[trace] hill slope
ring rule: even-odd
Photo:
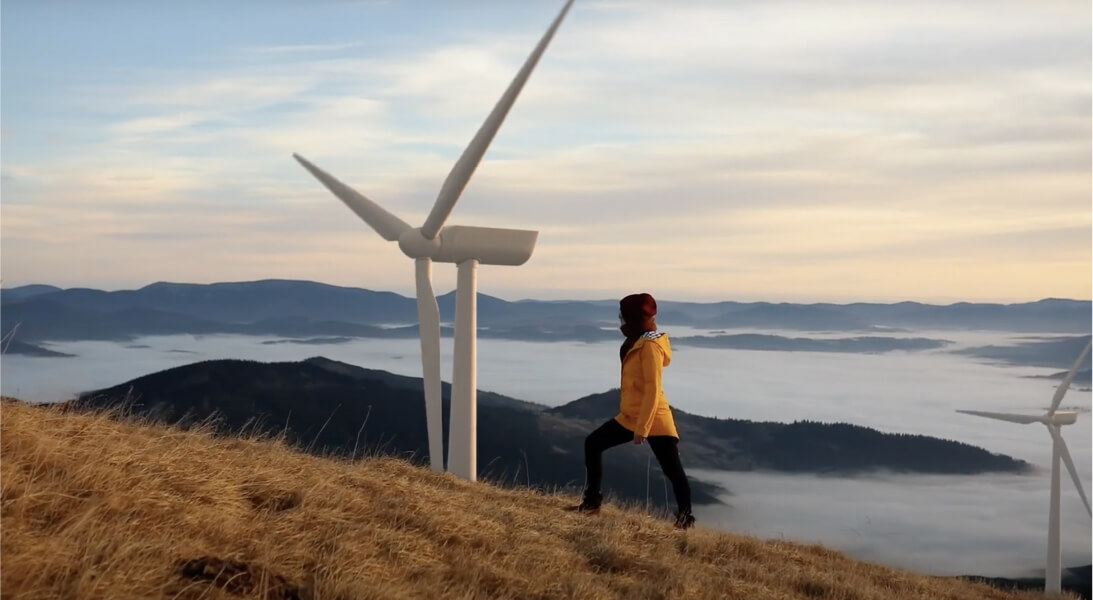
[[[216,416],[221,419],[221,430],[284,433],[288,442],[319,452],[351,456],[364,449],[379,448],[385,453],[424,462],[428,452],[421,378],[405,377],[318,357],[303,361],[266,363],[242,360],[203,361],[147,375],[111,388],[85,394],[73,406],[99,409],[123,406],[136,415],[182,425]],[[672,409],[682,435],[680,450],[687,456],[686,467],[725,470],[774,470],[788,472],[862,473],[878,470],[925,473],[1025,472],[1031,464],[951,440],[888,433],[842,424],[803,423],[785,424],[707,418]],[[618,390],[582,398],[554,409],[479,390],[477,421],[478,477],[541,486],[584,486],[583,443],[585,435],[618,412]],[[625,444],[604,456],[609,474],[604,491],[632,500],[645,500],[648,448]],[[695,504],[717,503],[718,486],[691,478]],[[448,433],[450,385],[442,384],[444,434]]]
[[[203,598],[220,599],[275,598],[701,598],[893,600],[919,598],[959,600],[1041,598],[1040,594],[1015,595],[964,580],[927,577],[859,562],[825,548],[701,530],[682,532],[638,512],[610,508],[593,519],[560,510],[575,498],[464,482],[390,458],[349,462],[304,455],[275,442],[217,438],[201,432],[163,428],[5,401],[0,429],[2,587],[4,598]]]

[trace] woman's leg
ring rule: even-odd
[[[634,433],[629,431],[615,420],[611,419],[599,427],[586,437],[584,446],[586,474],[586,486],[582,506],[589,508],[597,508],[602,500],[601,490],[602,476],[602,453],[607,449],[633,440]]]
[[[691,494],[689,484],[681,462],[678,447],[678,439],[671,436],[654,436],[647,439],[665,475],[672,484],[673,490],[678,507],[678,514],[691,515]]]

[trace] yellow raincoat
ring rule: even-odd
[[[621,376],[620,413],[614,419],[629,430],[644,437],[657,436],[670,436],[678,438],[673,416],[661,386],[662,367],[668,366],[671,359],[671,349],[667,333],[647,332],[634,343],[622,361]]]

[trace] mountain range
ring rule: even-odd
[[[73,340],[126,340],[145,335],[193,334],[238,334],[289,337],[299,342],[318,337],[417,338],[416,300],[393,293],[302,281],[268,280],[263,281],[207,284],[157,283],[135,290],[106,291],[86,288],[65,289],[38,284],[0,290],[0,323],[5,338],[22,342],[6,350],[13,353],[48,353],[39,342]],[[894,303],[806,304],[731,301],[710,303],[659,301],[658,323],[663,327],[682,326],[711,330],[714,334],[674,336],[675,345],[758,350],[846,352],[880,352],[944,348],[950,341],[893,335],[907,329],[951,330],[972,329],[1081,335],[1086,339],[1091,328],[1091,302],[1082,300],[1045,299],[1035,302],[1012,304],[961,303],[938,305],[909,302]],[[608,341],[617,339],[617,300],[559,301],[529,300],[510,301],[478,294],[478,321],[480,337],[541,341]],[[750,329],[846,333],[844,338],[826,339],[727,330]],[[437,297],[442,320],[449,323],[454,319],[454,291]],[[1062,351],[1059,358],[1035,358],[1046,366],[1069,367]],[[984,358],[1007,361],[1023,359],[985,351]],[[442,335],[451,335],[451,327],[444,325]]]

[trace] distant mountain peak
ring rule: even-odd
[[[22,300],[36,296],[62,291],[62,288],[56,286],[44,284],[30,284],[26,285],[0,289],[0,297],[5,301],[15,301]]]

